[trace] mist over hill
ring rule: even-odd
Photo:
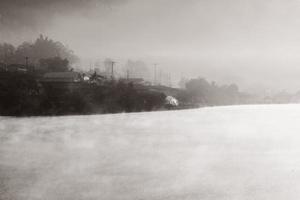
[[[175,1],[119,0],[55,1],[45,0],[41,1],[33,0],[20,1],[2,0],[0,4],[0,42],[6,42],[18,45],[25,41],[34,41],[37,36],[42,33],[57,41],[62,41],[73,50],[84,62],[83,67],[89,68],[90,64],[106,58],[111,58],[125,64],[128,59],[145,61],[151,67],[155,62],[165,71],[171,72],[175,84],[183,76],[194,78],[198,76],[206,77],[209,81],[216,81],[222,84],[229,84],[233,82],[239,85],[242,90],[248,92],[259,92],[257,88],[263,88],[263,92],[279,92],[285,90],[289,92],[297,92],[300,87],[298,79],[299,69],[299,21],[299,1],[294,0],[286,2],[269,0],[265,1],[254,0],[245,2],[237,0],[232,0],[224,2],[214,0],[210,1],[201,0]]]

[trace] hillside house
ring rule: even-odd
[[[46,90],[73,90],[78,88],[81,87],[83,80],[81,74],[77,72],[70,71],[68,72],[51,72],[44,74],[44,76],[39,80]]]
[[[44,74],[42,81],[42,82],[65,83],[69,83],[80,82],[81,80],[81,75],[77,72],[73,72],[69,71],[71,72],[52,72]]]
[[[20,64],[11,64],[9,65],[8,65],[6,69],[8,70],[6,71],[13,72],[22,72],[24,73],[28,71],[24,65]]]

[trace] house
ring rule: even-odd
[[[24,73],[28,71],[24,65],[20,64],[11,64],[9,65],[8,65],[6,69],[8,70],[6,71],[13,72],[22,72]]]
[[[56,94],[55,92],[51,92],[51,89],[53,91],[72,91],[74,90],[82,87],[83,80],[81,74],[77,72],[70,71],[68,72],[51,72],[44,74],[44,76],[39,80],[40,82],[46,90],[50,91],[49,93],[52,94],[50,93]]]
[[[42,78],[41,82],[47,82],[64,83],[70,83],[79,82],[81,81],[81,77],[80,73],[76,72],[68,71],[70,72],[52,72],[44,74],[43,78]]]

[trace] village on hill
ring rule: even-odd
[[[175,97],[181,90],[167,86],[162,83],[162,77],[158,80],[154,82],[145,79],[145,74],[149,73],[143,63],[128,61],[126,74],[125,72],[123,77],[114,67],[114,62],[109,60],[104,63],[102,67],[97,67],[87,70],[84,67],[73,69],[74,63],[78,63],[78,59],[71,50],[67,49],[63,44],[52,40],[42,35],[32,44],[25,42],[18,47],[5,43],[0,45],[0,114],[17,116],[22,115],[57,115],[103,113],[132,112],[173,109],[179,106],[179,102]]]
[[[210,82],[203,78],[181,79],[178,86],[172,86],[171,76],[169,72],[165,72],[157,69],[157,63],[151,69],[142,61],[129,60],[116,70],[116,61],[108,58],[89,67],[80,66],[80,59],[69,49],[61,43],[40,35],[34,43],[25,42],[16,47],[7,43],[0,44],[0,114],[16,116],[29,115],[57,115],[107,113],[151,111],[160,110],[195,108],[195,107],[225,105],[262,103],[283,103],[298,102],[300,95],[291,95],[283,93],[272,96],[256,96],[241,92],[236,84],[220,85],[215,82]]]

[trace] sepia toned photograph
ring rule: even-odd
[[[300,0],[0,0],[0,200],[296,200],[300,198]]]

